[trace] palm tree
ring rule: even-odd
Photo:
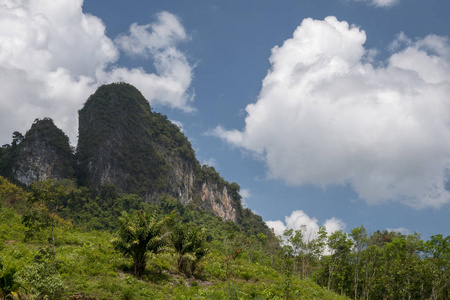
[[[158,253],[164,249],[165,240],[168,235],[168,233],[162,235],[162,229],[168,218],[160,220],[156,219],[154,215],[146,212],[139,211],[134,213],[130,213],[122,212],[122,216],[118,218],[119,224],[119,228],[118,233],[119,237],[113,240],[113,244],[115,249],[123,253],[124,255],[132,257],[134,262],[134,275],[140,278],[145,270],[148,253]]]
[[[185,224],[180,223],[175,225],[172,231],[172,242],[176,252],[178,255],[178,267],[179,271],[184,273],[190,276],[195,272],[196,267],[198,263],[208,252],[205,243],[206,232],[196,227],[189,226]]]

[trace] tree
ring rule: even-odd
[[[397,237],[383,247],[383,263],[382,268],[384,268],[382,276],[380,276],[380,286],[386,290],[384,294],[390,298],[399,299],[418,299],[423,298],[421,295],[421,290],[425,280],[421,275],[423,274],[422,267],[422,263],[420,259],[419,252],[422,242],[418,234],[414,234],[406,237]]]
[[[160,220],[156,219],[152,214],[144,211],[137,211],[139,212],[130,213],[122,212],[122,216],[118,218],[119,223],[118,238],[113,240],[113,244],[116,250],[122,252],[125,256],[129,256],[133,258],[134,266],[134,275],[140,278],[145,270],[148,256],[148,253],[157,253],[163,250],[168,233],[162,234],[163,228],[168,218]]]
[[[318,276],[321,259],[324,253],[327,239],[327,232],[325,226],[320,226],[316,236],[312,241],[311,247],[312,249],[312,253],[316,260],[316,270],[315,279],[316,285],[318,282]]]
[[[56,223],[60,219],[57,214],[60,207],[61,198],[70,191],[70,184],[65,181],[59,182],[53,178],[48,180],[44,180],[32,183],[31,188],[32,191],[30,195],[29,200],[32,206],[28,212],[23,215],[23,223],[29,228],[29,232],[38,231],[44,228],[51,228],[52,251],[53,257],[53,261],[55,261],[55,241],[54,230]]]
[[[52,254],[51,250],[47,248],[40,248],[38,254],[34,256],[33,262],[28,264],[14,275],[14,279],[24,292],[33,294],[33,299],[62,299],[66,288],[62,279],[59,275],[56,274],[56,265],[52,259]],[[20,299],[18,297],[12,299]]]
[[[172,240],[174,248],[178,255],[178,269],[185,274],[190,276],[194,274],[198,262],[208,253],[208,249],[206,246],[206,231],[197,227],[189,226],[186,224],[180,222],[173,227],[172,234]]]
[[[17,158],[18,152],[18,146],[22,141],[25,137],[19,132],[15,131],[12,136],[13,140],[11,145],[7,144],[3,145],[0,149],[0,175],[7,177],[11,177],[13,164]]]
[[[432,276],[432,284],[431,299],[446,299],[445,290],[449,288],[450,282],[450,235],[444,238],[442,234],[432,235],[430,240],[426,241],[424,245],[425,260],[430,261],[430,267]]]
[[[360,272],[364,274],[364,277],[362,287],[363,296],[365,299],[369,299],[369,296],[372,289],[374,289],[374,284],[376,277],[377,273],[380,269],[382,248],[375,244],[371,244],[369,243],[362,253],[361,257],[362,265],[362,271]]]
[[[362,250],[366,247],[367,243],[367,234],[364,226],[362,225],[359,227],[353,228],[351,231],[350,235],[353,239],[354,245],[354,250],[356,251],[355,256],[356,261],[354,263],[354,282],[353,280],[354,294],[355,300],[359,298],[358,295],[359,273],[360,267],[360,263]]]
[[[329,237],[327,243],[331,253],[331,258],[329,261],[329,271],[328,286],[328,290],[332,288],[333,278],[336,285],[336,293],[339,289],[343,294],[344,287],[344,283],[346,276],[347,259],[350,253],[353,244],[351,240],[348,238],[346,233],[341,230],[339,230],[332,233]]]
[[[302,253],[303,249],[304,251],[305,244],[303,240],[304,238],[304,233],[306,230],[306,226],[302,225],[300,229],[294,231],[293,229],[285,230],[283,234],[288,243],[289,246],[292,247],[292,255],[294,259],[293,264],[293,270],[296,271],[297,267],[296,263]],[[302,271],[304,268],[304,253],[302,258],[303,264],[303,266]]]

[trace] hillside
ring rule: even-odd
[[[42,226],[31,235],[29,219],[30,213],[40,208],[27,206],[27,193],[0,177],[0,297],[30,297],[34,295],[48,296],[53,299],[263,299],[347,299],[329,292],[309,281],[304,281],[283,271],[285,264],[276,253],[278,248],[260,235],[256,238],[243,235],[233,222],[224,222],[203,212],[193,210],[177,201],[167,200],[162,207],[148,205],[144,210],[150,210],[159,215],[176,219],[181,218],[183,226],[200,226],[206,229],[208,253],[200,262],[193,276],[184,274],[177,269],[177,252],[168,246],[166,251],[150,255],[145,273],[139,279],[133,276],[132,260],[115,250],[111,241],[118,235],[99,230],[92,230],[78,226],[73,226],[68,219],[57,218],[57,224],[54,229],[56,261],[52,261],[51,248],[47,239],[51,234],[49,227]]]
[[[377,231],[369,234],[363,226],[353,228],[349,235],[340,230],[328,234],[323,226],[316,236],[308,238],[303,228],[284,232],[285,244],[265,233],[249,234],[234,222],[221,220],[191,204],[185,205],[171,196],[162,197],[157,205],[144,202],[135,194],[118,195],[113,186],[105,186],[97,193],[84,187],[78,188],[69,180],[47,180],[33,183],[28,193],[0,176],[0,288],[1,296],[29,298],[33,295],[46,295],[53,299],[319,299],[346,299],[330,291],[358,299],[447,299],[450,294],[450,237],[438,234],[425,241],[418,234],[406,235],[393,231]],[[145,258],[141,266],[139,257]]]

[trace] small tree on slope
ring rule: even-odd
[[[167,218],[162,220],[157,220],[152,214],[141,211],[130,213],[123,212],[121,217],[119,217],[119,228],[118,233],[119,237],[113,240],[113,244],[116,250],[120,251],[125,255],[133,258],[134,266],[134,275],[137,277],[141,277],[145,270],[148,253],[157,253],[163,250],[166,238],[168,234],[162,234],[163,227],[167,220]]]

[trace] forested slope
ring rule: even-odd
[[[289,257],[284,254],[277,242],[264,234],[250,235],[244,232],[233,222],[225,222],[191,206],[185,206],[171,196],[162,200],[160,206],[145,204],[133,195],[125,195],[116,200],[117,205],[107,211],[98,207],[107,198],[115,195],[109,188],[96,198],[86,197],[87,209],[70,219],[69,202],[74,193],[83,193],[68,182],[45,181],[35,184],[30,191],[25,191],[0,177],[0,281],[1,297],[28,299],[46,296],[53,299],[346,299],[293,274]],[[131,216],[138,217],[147,214],[150,220],[164,223],[159,234],[168,237],[167,242],[157,251],[148,253],[145,270],[139,275],[135,274],[133,256],[126,255],[116,243],[121,237],[120,223],[111,216],[123,209],[129,209],[130,213],[121,214],[120,220],[125,220]],[[192,232],[197,232],[197,247],[190,247],[187,241],[194,241]],[[201,256],[192,269],[193,257]],[[51,197],[59,195],[58,201]],[[139,223],[134,223],[135,228],[139,228]],[[52,239],[55,247],[53,256]],[[90,217],[101,212],[105,214]]]
[[[0,286],[2,295],[29,297],[46,295],[53,299],[239,299],[343,299],[347,297],[357,299],[449,299],[450,281],[450,238],[438,234],[425,241],[417,234],[405,236],[397,232],[379,231],[368,233],[363,226],[351,230],[350,234],[340,231],[329,234],[322,227],[317,236],[306,238],[304,230],[289,230],[284,233],[283,242],[263,233],[253,234],[233,222],[214,217],[193,205],[184,205],[171,196],[165,196],[157,206],[145,203],[135,195],[118,195],[111,186],[106,186],[98,193],[82,188],[76,188],[73,182],[49,180],[35,183],[29,191],[25,191],[0,177]],[[138,247],[134,245],[144,245],[144,264],[137,259]]]

